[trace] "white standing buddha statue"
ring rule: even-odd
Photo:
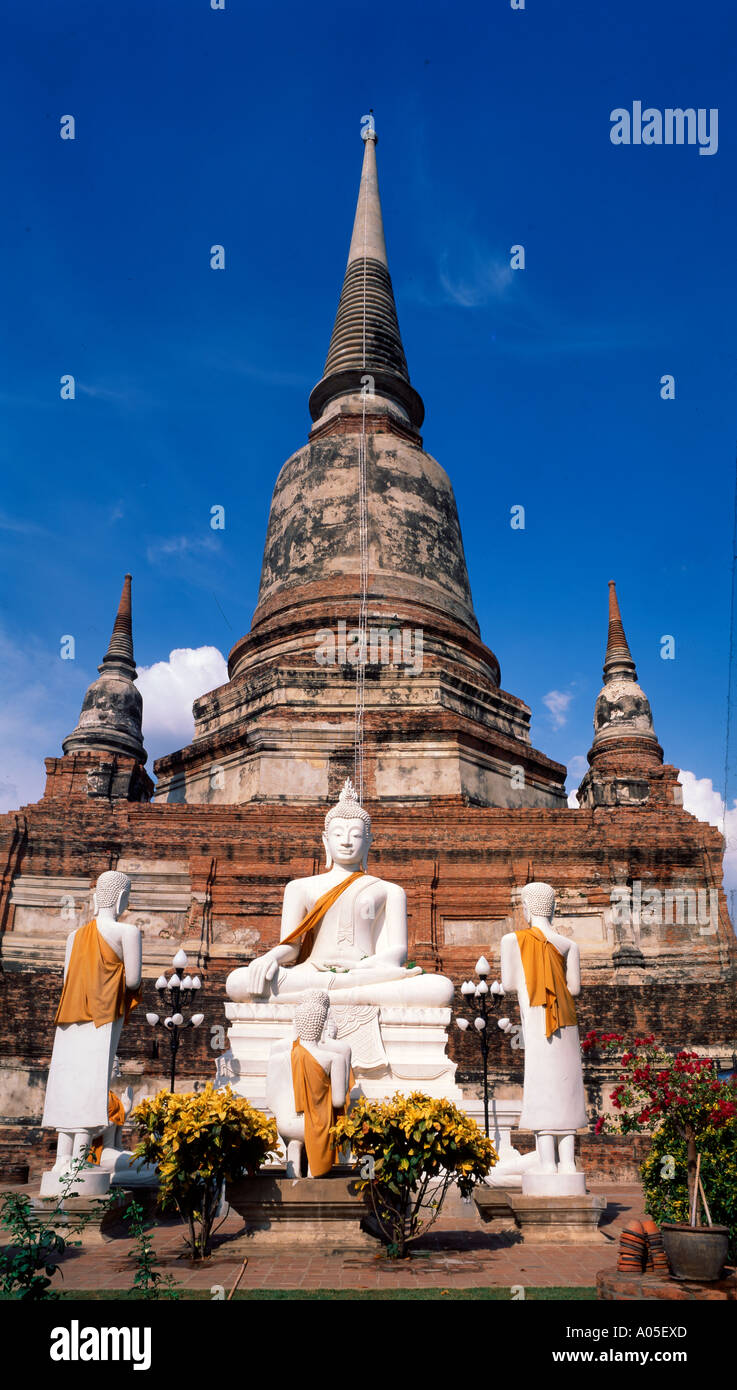
[[[326,855],[326,872],[290,881],[285,887],[279,944],[249,964],[230,973],[226,983],[227,995],[236,1003],[272,998],[281,1003],[298,1003],[307,990],[328,990],[333,1004],[411,1007],[447,1007],[453,999],[453,984],[448,978],[406,966],[408,947],[406,893],[400,886],[369,874],[366,869],[372,839],[370,814],[359,805],[352,783],[347,778],[338,803],[326,814],[323,838]]]
[[[62,992],[54,1021],[56,1026],[41,1126],[58,1130],[57,1152],[54,1167],[42,1177],[42,1195],[56,1191],[75,1162],[91,1149],[99,1168],[101,1153],[115,1168],[126,1167],[130,1157],[110,1147],[111,1125],[120,1125],[124,1117],[122,1104],[109,1089],[123,1023],[139,1000],[142,966],[142,942],[139,927],[116,920],[128,905],[132,880],[122,872],[106,871],[98,879],[94,895],[94,918],[71,933],[67,941]],[[99,1185],[102,1190],[111,1178],[101,1172]],[[92,1187],[90,1174],[84,1190]]]
[[[575,1131],[587,1124],[587,1118],[580,1046],[574,997],[580,993],[580,961],[578,944],[554,931],[555,891],[549,884],[533,882],[522,888],[521,898],[526,928],[504,935],[501,942],[502,987],[518,996],[524,1042],[524,1085],[520,1128],[536,1133],[537,1162],[525,1167],[530,1176],[572,1178],[575,1173]]]

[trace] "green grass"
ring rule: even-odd
[[[253,1290],[237,1291],[232,1300],[282,1301],[286,1300],[305,1301],[385,1301],[389,1300],[412,1301],[450,1301],[489,1300],[510,1301],[511,1294],[509,1286],[441,1290],[437,1289],[343,1290],[320,1289],[302,1290]],[[597,1299],[595,1287],[525,1287],[525,1301],[588,1301]],[[136,1301],[136,1295],[129,1291],[99,1290],[94,1291],[69,1290],[62,1292],[62,1300],[107,1301]],[[180,1301],[214,1301],[209,1290],[181,1290]],[[0,1300],[7,1302],[9,1295],[0,1295]]]

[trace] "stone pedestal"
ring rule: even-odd
[[[524,1239],[534,1244],[552,1242],[559,1244],[591,1241],[602,1242],[603,1238],[598,1229],[599,1223],[606,1206],[606,1199],[604,1195],[592,1194],[564,1196],[534,1196],[510,1191],[509,1202]]]
[[[640,1275],[608,1270],[598,1273],[596,1279],[597,1299],[605,1301],[737,1301],[737,1273],[719,1281],[706,1283],[697,1283],[693,1281],[677,1281],[666,1276],[662,1278],[652,1273]]]
[[[230,1207],[245,1219],[247,1230],[243,1235],[228,1242],[228,1251],[246,1255],[252,1248],[271,1247],[342,1249],[380,1249],[376,1239],[360,1229],[361,1218],[368,1212],[354,1172],[336,1171],[324,1177],[292,1179],[282,1175],[263,1174],[238,1180],[227,1187],[226,1196]]]
[[[42,1198],[58,1197],[65,1189],[69,1192],[69,1200],[105,1198],[109,1193],[111,1185],[111,1173],[96,1166],[81,1170],[76,1174],[73,1185],[69,1185],[69,1170],[47,1170],[42,1174],[39,1192]]]
[[[586,1180],[583,1172],[566,1173],[558,1172],[550,1174],[533,1171],[523,1173],[521,1181],[521,1192],[524,1197],[579,1197],[586,1195]]]
[[[102,1149],[99,1165],[90,1165],[79,1170],[69,1191],[70,1197],[100,1198],[120,1189],[146,1189],[159,1187],[156,1167],[134,1159],[133,1153],[111,1147]],[[39,1191],[41,1197],[57,1197],[69,1186],[69,1167],[54,1168],[42,1173]]]
[[[338,1026],[338,1037],[351,1043],[354,1074],[364,1096],[381,1100],[397,1091],[408,1093],[416,1090],[463,1105],[463,1095],[455,1080],[456,1064],[447,1056],[447,1030],[451,1015],[450,1008],[354,1008],[341,1006],[337,995],[331,996],[331,1013]],[[272,1043],[293,1036],[293,1005],[270,1002],[225,1003],[225,1013],[230,1022],[228,1034],[231,1049],[217,1061],[217,1085],[231,1084],[234,1090],[260,1109],[266,1109],[265,1090],[267,1062]]]
[[[481,1219],[485,1224],[492,1223],[500,1223],[508,1228],[516,1225],[514,1213],[510,1200],[512,1192],[499,1187],[493,1187],[483,1184],[479,1184],[474,1188],[473,1200]]]

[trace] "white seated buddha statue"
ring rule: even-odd
[[[359,805],[352,783],[347,779],[338,802],[327,814],[322,838],[326,853],[326,871],[320,874],[290,881],[285,888],[279,945],[229,975],[226,984],[227,996],[236,1003],[273,999],[296,1005],[307,990],[326,990],[335,1004],[413,1007],[448,1007],[453,999],[453,983],[444,976],[424,973],[420,967],[406,968],[408,946],[406,894],[398,885],[369,874],[365,869],[372,840],[370,814]]]

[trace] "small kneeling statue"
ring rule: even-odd
[[[329,1009],[329,997],[326,991],[313,990],[305,993],[295,1008],[295,1041],[274,1043],[269,1059],[266,1082],[266,1102],[275,1115],[278,1131],[287,1152],[287,1178],[301,1177],[302,1149],[307,1149],[308,1176],[316,1178],[326,1176],[335,1164],[336,1154],[330,1138],[330,1129],[348,1101],[352,1080],[350,1048],[344,1043],[325,1035]]]

